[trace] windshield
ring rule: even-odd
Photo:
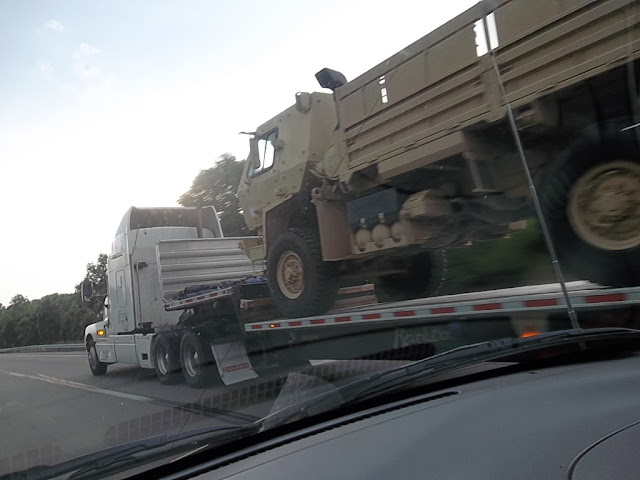
[[[326,2],[321,5],[284,0],[269,4],[268,15],[253,2],[112,2],[72,4],[55,0],[0,4],[3,74],[0,101],[3,224],[0,292],[0,477],[36,467],[44,479],[62,465],[97,475],[108,471],[107,460],[160,449],[168,459],[178,448],[218,434],[223,444],[270,429],[274,418],[297,421],[291,407],[335,392],[378,393],[408,374],[407,366],[489,341],[517,341],[559,331],[639,327],[640,267],[639,6],[637,1],[454,0],[436,5],[422,0]],[[381,384],[341,388],[385,372]],[[321,410],[343,407],[328,401]]]

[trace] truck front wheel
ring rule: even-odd
[[[210,346],[208,339],[204,336],[198,334],[194,331],[188,330],[183,336],[180,343],[180,362],[183,374],[186,381],[191,387],[200,388],[211,386],[220,379],[216,364]]]
[[[589,130],[551,164],[543,179],[541,187],[541,201],[550,232],[561,264],[570,272],[583,279],[610,286],[627,286],[640,284],[640,151],[636,144],[633,131],[621,128],[632,122],[618,122],[608,123],[598,130]]]
[[[101,376],[106,373],[108,364],[101,362],[98,355],[95,343],[91,338],[87,342],[88,360],[91,372],[95,376]]]
[[[323,261],[318,236],[307,229],[290,229],[279,236],[269,248],[267,260],[267,271],[268,283],[272,300],[280,312],[287,317],[293,318],[321,314],[327,311],[334,303],[338,289],[338,272],[335,264]]]

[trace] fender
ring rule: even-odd
[[[105,331],[105,326],[104,321],[100,321],[89,325],[85,328],[84,338],[86,343],[89,336],[95,343],[99,337],[97,331],[101,330]]]

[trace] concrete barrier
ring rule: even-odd
[[[49,352],[60,352],[83,351],[85,350],[85,343],[79,343],[77,344],[66,344],[44,345],[38,345],[14,347],[2,349],[0,349],[0,354],[5,353],[26,353]]]

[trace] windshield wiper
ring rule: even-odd
[[[276,411],[261,420],[266,428],[271,428],[333,409],[359,402],[384,394],[419,380],[423,380],[484,362],[502,360],[518,361],[518,357],[534,352],[562,346],[579,344],[583,348],[587,348],[588,343],[596,341],[605,342],[624,340],[634,340],[640,343],[640,331],[622,328],[599,328],[586,330],[582,329],[572,329],[549,332],[526,338],[508,338],[488,341],[463,346],[414,362],[368,375],[326,392]]]
[[[54,465],[39,465],[20,471],[0,476],[0,480],[35,480],[56,478],[68,474],[67,479],[99,478],[113,473],[132,463],[136,463],[142,460],[146,463],[152,461],[157,457],[166,457],[168,450],[172,454],[195,449],[207,445],[215,446],[259,432],[262,428],[260,422],[240,425],[219,425],[199,428],[171,435],[160,435],[111,447],[97,452],[85,455]]]

